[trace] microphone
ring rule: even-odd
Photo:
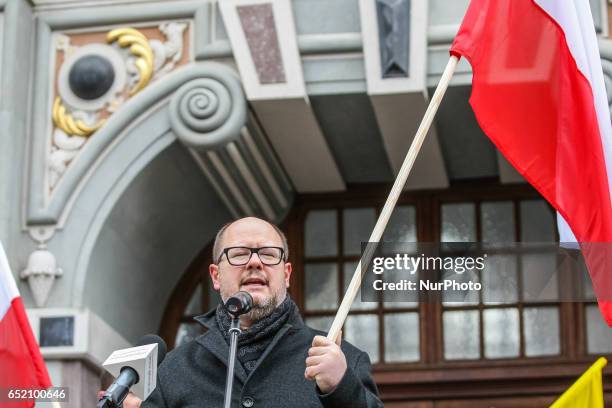
[[[239,291],[229,298],[227,300],[224,305],[227,312],[235,318],[243,314],[247,313],[251,310],[253,303],[253,298],[248,292],[244,291]]]
[[[110,385],[98,403],[97,408],[114,408],[122,406],[123,401],[133,385],[138,385],[135,394],[144,401],[155,387],[157,366],[164,360],[167,348],[164,340],[157,335],[149,334],[142,337],[138,342],[136,347],[114,351],[103,364],[117,379]]]

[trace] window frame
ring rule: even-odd
[[[432,370],[451,368],[457,369],[468,368],[518,366],[533,366],[551,364],[563,364],[569,361],[587,361],[591,356],[586,353],[586,330],[585,305],[581,303],[553,302],[523,303],[521,298],[517,303],[485,307],[489,308],[519,307],[520,343],[519,357],[501,358],[484,358],[483,319],[480,319],[480,358],[473,360],[444,360],[442,314],[444,307],[440,302],[432,303],[420,302],[418,309],[420,317],[420,361],[405,363],[374,363],[374,371],[383,373],[417,369]],[[516,215],[521,200],[544,200],[537,191],[527,184],[502,185],[492,180],[486,181],[457,183],[445,190],[403,191],[396,205],[414,205],[416,212],[417,239],[421,242],[439,242],[441,231],[441,209],[443,204],[467,202],[476,204],[476,240],[481,241],[480,206],[483,202],[498,201],[512,201],[515,213],[515,233],[518,241],[521,235],[520,220]],[[309,210],[333,209],[337,211],[339,245],[342,245],[341,209],[375,207],[378,215],[390,188],[386,185],[355,185],[340,193],[301,194],[296,197],[293,209],[287,221],[293,265],[292,283],[292,295],[305,316],[331,315],[335,312],[309,312],[305,311],[304,286],[304,249],[303,223]],[[525,355],[523,320],[523,307],[558,306],[560,351],[558,355],[531,357]],[[375,310],[380,320],[379,329],[379,351],[381,362],[384,357],[383,333],[384,323],[383,312],[397,312],[414,310],[399,308],[383,308],[379,305]],[[374,312],[369,310],[356,310],[350,314],[368,314]],[[328,258],[332,261],[336,259],[345,259],[340,256]],[[465,307],[453,307],[454,311]],[[486,308],[479,304],[478,309]],[[550,211],[554,214],[554,210],[549,206]],[[558,239],[557,231],[554,238]]]

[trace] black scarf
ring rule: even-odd
[[[297,306],[288,295],[284,301],[269,315],[254,323],[247,329],[242,331],[238,336],[238,343],[237,358],[246,370],[248,375],[254,369],[260,357],[271,342],[274,336],[278,331],[289,319],[295,313],[297,313]],[[231,320],[223,305],[219,304],[216,310],[216,321],[219,329],[229,345],[230,341],[229,331]]]

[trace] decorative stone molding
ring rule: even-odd
[[[376,0],[376,7],[379,39],[382,77],[386,78],[393,77],[409,77],[410,55],[410,0]]]
[[[346,187],[308,99],[304,77],[303,62],[298,45],[294,17],[294,9],[290,0],[227,0],[218,2],[219,9],[237,67],[250,105],[274,147],[296,190],[301,192],[322,191],[341,191]],[[328,35],[307,35],[306,47],[311,52],[332,52],[333,48]],[[333,35],[332,39],[341,38],[342,43],[337,47],[346,50],[353,50],[358,40],[355,35]],[[224,55],[228,44],[218,41],[211,45],[209,55]],[[264,201],[253,198],[249,208],[266,207]],[[207,159],[216,162],[224,161],[214,155]]]
[[[257,100],[296,98],[306,98],[301,59],[299,53],[291,3],[289,0],[227,0],[218,3],[225,27],[248,99]]]
[[[368,94],[373,95],[421,91],[425,89],[427,44],[427,2],[423,0],[398,0],[394,1],[382,0],[359,0],[360,9],[364,57],[365,63]]]
[[[27,281],[33,297],[36,307],[40,308],[45,306],[57,278],[60,278],[63,274],[63,269],[58,267],[55,255],[47,249],[46,243],[52,238],[56,231],[55,226],[43,225],[27,229],[32,239],[38,243],[38,249],[32,252],[29,256],[25,269],[20,272],[20,278]]]
[[[191,149],[192,155],[227,207],[235,218],[254,215],[265,218],[274,222],[280,222],[289,210],[292,202],[293,188],[281,164],[275,156],[271,147],[254,117],[250,114],[246,126],[242,127],[239,138],[217,149],[199,150]]]
[[[428,2],[424,0],[359,0],[359,5],[367,88],[388,159],[393,172],[397,175],[427,107],[427,70],[432,61],[428,56],[427,26],[428,22]],[[449,183],[435,127],[432,126],[424,143],[422,150],[406,183],[406,189],[420,189],[447,188]]]
[[[128,48],[130,52],[128,59],[130,66],[129,72],[131,77],[129,95],[131,96],[140,91],[149,83],[153,74],[153,52],[146,36],[136,29],[127,27],[115,29],[109,32],[106,37],[106,41],[110,44],[116,43],[122,48]]]
[[[188,146],[195,157],[218,157],[215,166],[209,160],[205,166],[229,208],[237,214],[258,214],[276,220],[288,210],[293,194],[293,187],[265,137],[255,127],[253,118],[247,120],[247,106],[240,78],[228,65],[201,60],[215,52],[217,40],[209,24],[213,17],[213,5],[196,1],[101,7],[95,15],[74,10],[42,10],[37,18],[36,61],[53,61],[52,57],[87,47],[96,46],[100,57],[107,55],[112,71],[121,72],[124,78],[115,76],[113,84],[120,85],[94,100],[81,100],[79,106],[63,96],[61,101],[75,124],[79,118],[86,126],[94,126],[99,118],[105,121],[91,136],[70,135],[62,129],[53,128],[50,116],[54,99],[61,94],[52,69],[35,69],[33,87],[36,93],[33,103],[30,182],[25,224],[35,241],[46,242],[59,230],[73,226],[71,215],[73,207],[80,218],[89,219],[90,213],[82,214],[84,202],[93,200],[91,182],[95,179],[97,192],[110,188],[112,197],[118,196],[137,171],[175,139]],[[244,191],[231,195],[219,173],[228,174]],[[111,27],[96,33],[96,41],[88,42],[74,35],[92,33],[90,27]],[[90,210],[98,218],[107,212],[113,198]],[[152,27],[147,21],[187,22],[190,34],[171,22]],[[75,111],[104,110],[104,114],[92,119]],[[305,106],[303,80],[300,75],[299,99]],[[291,14],[290,2],[283,1],[282,16]],[[77,269],[86,268],[87,256],[79,257]],[[52,136],[53,156],[48,155],[49,141],[44,134]],[[150,53],[138,33],[127,28],[135,29],[147,38]],[[153,74],[146,82],[141,79],[149,76],[148,63],[152,63]],[[61,50],[57,49],[56,38],[65,38]],[[248,203],[246,207],[238,205],[243,198]],[[283,50],[287,42],[280,38],[280,45]],[[103,172],[106,180],[98,187]],[[296,57],[294,63],[301,67],[300,59]],[[144,128],[152,128],[145,134],[141,133]],[[58,75],[62,61],[58,60]],[[126,28],[118,31],[112,27]],[[71,267],[66,260],[66,270]]]
[[[87,139],[84,137],[76,135],[69,136],[61,128],[57,128],[53,131],[51,151],[48,158],[48,181],[50,189],[54,189],[59,180],[66,171],[70,162],[74,159],[80,150],[84,145]]]
[[[40,178],[45,176],[39,172],[34,172],[29,196],[30,202],[28,217],[29,225],[54,225],[61,228],[69,206],[80,190],[79,186],[87,181],[91,174],[100,163],[98,159],[111,146],[113,141],[129,130],[130,126],[138,122],[138,118],[154,107],[161,106],[172,111],[168,115],[172,122],[171,129],[177,138],[190,146],[206,148],[230,142],[239,136],[239,132],[246,120],[246,101],[241,89],[239,80],[233,69],[221,64],[210,62],[191,64],[167,75],[163,81],[155,81],[136,95],[118,111],[108,118],[104,126],[86,144],[79,152],[78,159],[73,161],[54,190],[53,195],[45,197],[44,190],[35,187],[41,187]],[[174,99],[172,96],[177,90],[181,90]],[[34,144],[33,149],[45,147]],[[36,153],[40,154],[40,150],[33,150],[34,158]]]
[[[200,149],[207,149],[226,144],[237,137],[246,120],[246,105],[239,79],[226,69],[211,67],[208,71],[206,77],[201,77],[184,84],[175,92],[170,101],[169,110],[171,127],[178,139],[185,145]]]
[[[187,27],[186,23],[180,23],[172,22],[170,23],[163,23],[159,26],[159,30],[165,35],[166,41],[162,42],[158,40],[150,40],[149,43],[153,51],[153,60],[154,80],[166,74],[176,67],[180,62],[185,52],[184,43],[184,38],[183,34]]]
[[[51,116],[54,127],[52,133],[52,141],[48,159],[48,186],[51,193],[73,160],[92,134],[101,128],[110,116],[119,109],[131,97],[145,88],[149,83],[162,77],[184,62],[184,34],[188,24],[184,22],[168,22],[147,30],[124,27],[109,30],[102,38],[92,28],[90,32],[73,34],[67,33],[54,33],[55,45],[58,53],[55,57],[61,62],[58,72],[56,86],[57,90]],[[157,31],[165,36],[165,41],[146,37],[154,35]],[[82,45],[83,40],[92,41]]]
[[[31,253],[29,257],[27,267],[19,274],[22,279],[27,280],[35,302],[36,306],[40,308],[45,306],[54,283],[55,279],[63,275],[62,268],[58,268],[55,256],[48,250],[44,244],[40,244],[37,250]]]
[[[29,134],[31,134],[28,202],[24,223],[26,227],[53,226],[52,230],[62,228],[76,194],[98,163],[97,158],[128,126],[138,116],[166,97],[183,83],[178,78],[186,79],[193,71],[167,79],[176,74],[177,67],[192,60],[200,60],[208,53],[215,38],[210,25],[214,6],[209,3],[188,0],[179,2],[124,4],[110,4],[103,7],[91,7],[79,4],[65,9],[45,8],[36,13],[35,68],[32,87],[34,91]],[[75,111],[106,110],[98,119],[105,119],[104,125],[95,131],[95,137],[71,135],[53,125],[51,114],[56,96],[62,96],[57,85],[61,62],[71,45],[80,48],[95,45],[113,50],[121,59],[125,69],[116,71],[138,76],[137,66],[129,63],[130,57],[135,64],[137,57],[115,43],[108,44],[106,35],[109,28],[132,27],[145,34],[153,54],[153,76],[144,89],[130,97],[128,92],[120,92],[120,98],[113,103],[111,92],[95,101],[104,100],[104,104],[95,108],[84,99],[78,107],[62,98],[66,114],[71,114],[75,126],[79,119],[88,127],[99,123],[93,118],[87,121],[87,115]],[[128,98],[141,98],[137,103],[123,103]],[[174,23],[189,25],[184,29],[182,38],[178,35],[182,28]],[[67,37],[70,41],[58,44],[56,40]],[[143,96],[152,86],[158,90]],[[133,80],[130,75],[122,89],[128,89],[127,82]],[[174,88],[168,90],[164,81]]]

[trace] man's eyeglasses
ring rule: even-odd
[[[268,247],[253,248],[247,247],[229,247],[224,249],[222,254],[221,254],[217,263],[221,262],[223,255],[225,255],[230,265],[237,266],[244,266],[249,262],[254,252],[258,255],[261,262],[265,265],[272,266],[277,265],[284,260],[284,249],[280,247],[273,247]]]

